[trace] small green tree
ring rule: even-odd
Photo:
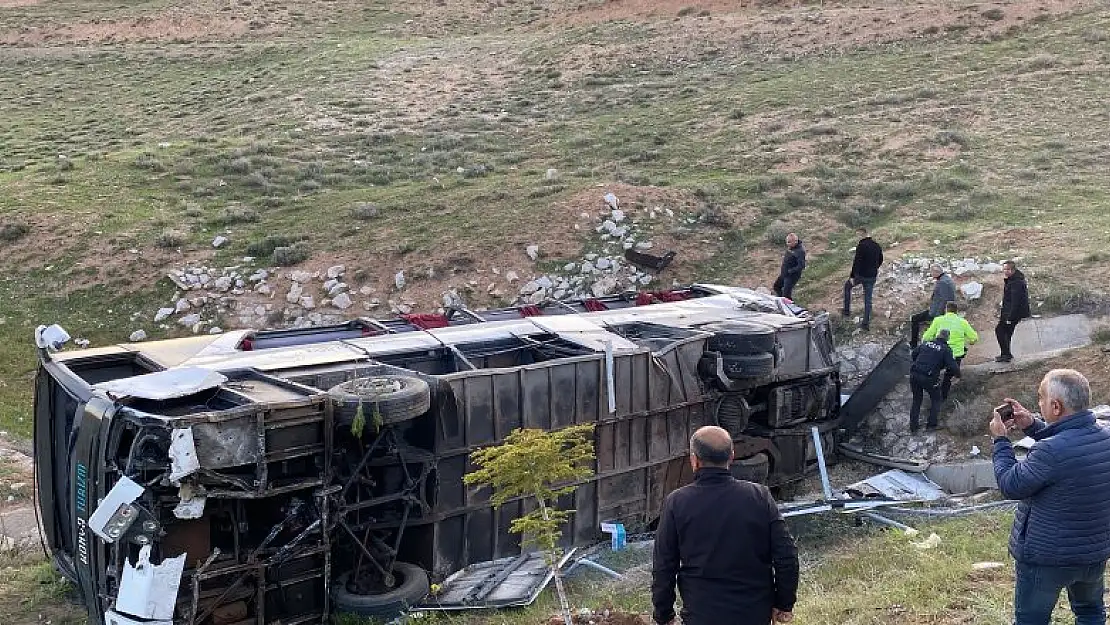
[[[523,542],[539,548],[552,572],[565,624],[571,625],[570,609],[559,571],[561,527],[569,520],[573,510],[560,510],[555,507],[558,497],[573,492],[576,487],[573,483],[591,476],[593,471],[591,462],[594,458],[593,424],[582,424],[551,432],[537,429],[515,429],[502,444],[481,449],[471,453],[471,459],[480,468],[465,476],[464,480],[467,485],[488,486],[492,488],[491,502],[497,509],[507,501],[519,497],[534,498],[538,508],[511,522],[510,531],[522,534]]]

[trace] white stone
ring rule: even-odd
[[[518,275],[515,271],[509,270],[511,271],[506,272],[505,277],[506,281],[511,284],[519,279]]]
[[[337,284],[338,284],[338,280],[334,279],[329,279],[323,283],[322,288],[326,291],[330,292],[331,289]]]
[[[521,287],[519,291],[521,295],[526,296],[532,294],[541,289],[540,285],[534,280],[526,283]]]
[[[310,310],[316,307],[314,298],[311,296],[302,296],[299,301],[300,306],[305,309]]]
[[[353,302],[347,293],[340,293],[334,297],[332,301],[332,305],[342,310],[345,310],[353,305]]]
[[[179,313],[189,310],[191,306],[189,302],[186,298],[182,297],[175,302],[175,311]]]
[[[175,313],[177,309],[170,307],[161,307],[156,313],[154,319],[155,322],[160,322],[164,320]]]
[[[147,339],[147,334],[144,330],[140,329],[131,333],[129,337],[129,341],[133,343],[143,341]]]
[[[618,198],[614,194],[610,192],[604,196],[604,200],[609,207],[613,210],[619,209],[619,202]]]
[[[303,292],[303,288],[299,282],[294,282],[291,286],[285,300],[292,304],[296,304],[301,299]]]
[[[554,168],[550,168],[546,170],[545,177],[546,180],[554,180],[558,178],[558,170]]]
[[[526,253],[531,260],[536,261],[538,257],[539,249],[539,245],[530,245],[526,247]]]
[[[268,278],[268,272],[263,269],[259,269],[251,275],[248,279],[252,282],[259,282],[264,280]]]
[[[582,263],[581,268],[581,273],[586,274],[593,273],[596,269],[594,263],[588,260],[587,260]]]
[[[607,276],[600,279],[591,286],[591,293],[596,297],[601,297],[610,294],[616,290],[618,285],[616,277]]]
[[[553,286],[553,282],[550,277],[546,276],[542,276],[535,281],[539,288],[544,289],[549,289]]]
[[[547,292],[543,290],[539,290],[534,293],[528,296],[525,300],[530,304],[537,305],[543,302],[547,299]]]
[[[367,286],[363,286],[359,289],[359,293],[362,295],[368,295],[372,294],[375,290],[371,287]]]
[[[649,241],[640,241],[642,242],[636,243],[635,247],[639,250],[649,250],[653,248],[653,243]]]
[[[608,258],[602,257],[598,258],[595,264],[596,268],[600,270],[606,270],[610,269],[613,265],[612,261]]]
[[[196,313],[192,313],[181,317],[178,321],[179,324],[185,327],[192,327],[200,323],[200,315]]]
[[[396,273],[394,279],[395,287],[399,290],[405,288],[405,278],[403,270]]]
[[[339,282],[332,286],[328,291],[328,295],[333,298],[339,294],[347,292],[348,288],[347,284],[343,282]]]
[[[263,317],[266,316],[267,311],[265,306],[261,305],[256,305],[253,310],[254,314],[259,317]]]
[[[290,273],[290,279],[294,282],[299,283],[303,283],[311,281],[313,276],[310,272],[303,270],[295,270]]]
[[[263,283],[256,288],[256,292],[260,294],[270,296],[274,292],[272,287],[269,284]]]
[[[345,265],[335,265],[330,267],[326,270],[326,274],[329,279],[333,279],[337,278],[341,276],[345,273]]]
[[[974,300],[981,297],[983,288],[981,283],[973,281],[961,285],[960,289],[964,296],[969,300]]]
[[[213,239],[212,244],[213,248],[219,248],[228,242],[228,238],[224,236],[218,235]]]
[[[225,292],[231,289],[233,282],[232,278],[224,276],[216,279],[214,285],[215,289],[220,292]]]
[[[213,326],[213,327],[209,329],[208,334],[213,335],[222,333],[224,331],[218,326]]]
[[[563,268],[565,272],[574,272],[578,269],[576,268],[578,267],[576,263],[570,262],[572,263],[567,263]]]
[[[625,215],[623,211],[615,209],[611,213],[611,218],[613,222],[619,223],[625,219]]]

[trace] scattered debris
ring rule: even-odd
[[[212,242],[212,248],[220,248],[228,242],[228,238],[221,235],[217,235]]]

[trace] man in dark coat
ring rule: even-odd
[[[789,233],[786,238],[786,249],[784,254],[779,276],[773,284],[773,290],[777,296],[793,299],[792,292],[806,266],[806,254],[804,246],[801,241],[795,233]]]
[[[910,336],[910,348],[916,347],[919,342],[922,324],[928,326],[935,318],[945,314],[946,304],[950,301],[956,301],[956,286],[952,278],[946,273],[941,265],[935,263],[930,266],[930,273],[935,282],[930,302],[929,308],[913,314],[910,318],[911,325]]]
[[[1011,415],[1001,415],[995,410],[989,428],[994,439],[993,468],[1002,496],[1019,501],[1009,541],[1009,552],[1016,562],[1015,625],[1048,625],[1062,589],[1066,588],[1076,625],[1105,625],[1104,570],[1110,555],[1110,430],[1098,423],[1090,409],[1090,385],[1081,373],[1067,368],[1048,371],[1038,389],[1039,419],[1014,399],[1006,399]],[[1006,433],[1015,426],[1036,441],[1022,461],[1018,461]]]
[[[1000,348],[1000,355],[995,358],[995,362],[1009,362],[1013,360],[1011,349],[1012,337],[1018,323],[1023,319],[1031,316],[1027,287],[1024,274],[1016,268],[1014,261],[1003,262],[1004,288],[999,321],[995,329],[996,338]]]
[[[684,625],[768,625],[771,621],[790,622],[800,576],[796,544],[766,486],[734,479],[728,469],[734,458],[732,438],[723,428],[706,425],[692,436],[690,461],[694,471],[694,482],[669,494],[664,502],[655,538],[652,590],[655,623],[669,625],[675,621],[676,580],[683,604],[681,616]]]
[[[933,340],[927,341],[911,351],[912,362],[910,369],[910,379],[912,398],[910,414],[910,432],[914,433],[918,432],[920,411],[924,392],[928,392],[930,399],[930,407],[925,430],[937,429],[939,409],[943,402],[940,373],[955,377],[960,377],[960,368],[948,343],[950,332],[945,329],[940,329]]]
[[[861,227],[856,231],[861,237],[855,249],[855,254],[849,278],[844,284],[843,315],[849,317],[851,309],[851,297],[852,289],[858,285],[862,285],[864,293],[864,312],[861,327],[865,331],[869,330],[869,325],[872,309],[872,298],[874,286],[878,275],[878,270],[884,259],[882,248],[868,234],[866,228]]]

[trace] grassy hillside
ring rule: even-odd
[[[0,427],[28,434],[30,332],[37,323],[57,321],[95,343],[121,340],[139,326],[157,337],[174,331],[153,326],[150,317],[174,292],[163,273],[188,262],[235,265],[269,234],[303,241],[309,268],[344,262],[359,283],[422,308],[435,307],[440,291],[453,286],[474,306],[508,303],[516,291],[499,276],[512,269],[525,278],[605,248],[592,233],[603,193],[614,190],[655,246],[680,252],[660,282],[699,280],[768,285],[776,273],[782,235],[797,229],[814,255],[798,297],[813,306],[831,305],[858,224],[872,226],[890,251],[1023,257],[1037,277],[1032,289],[1074,307],[1100,297],[1098,285],[1108,283],[1106,142],[1110,11],[1096,3],[1055,1],[925,7],[899,2],[740,9],[734,3],[510,2],[96,2],[0,1],[0,293]],[[403,293],[392,287],[392,275],[403,268],[411,278]],[[539,264],[523,254],[529,243],[541,246]],[[217,233],[231,241],[216,251],[209,244]]]

